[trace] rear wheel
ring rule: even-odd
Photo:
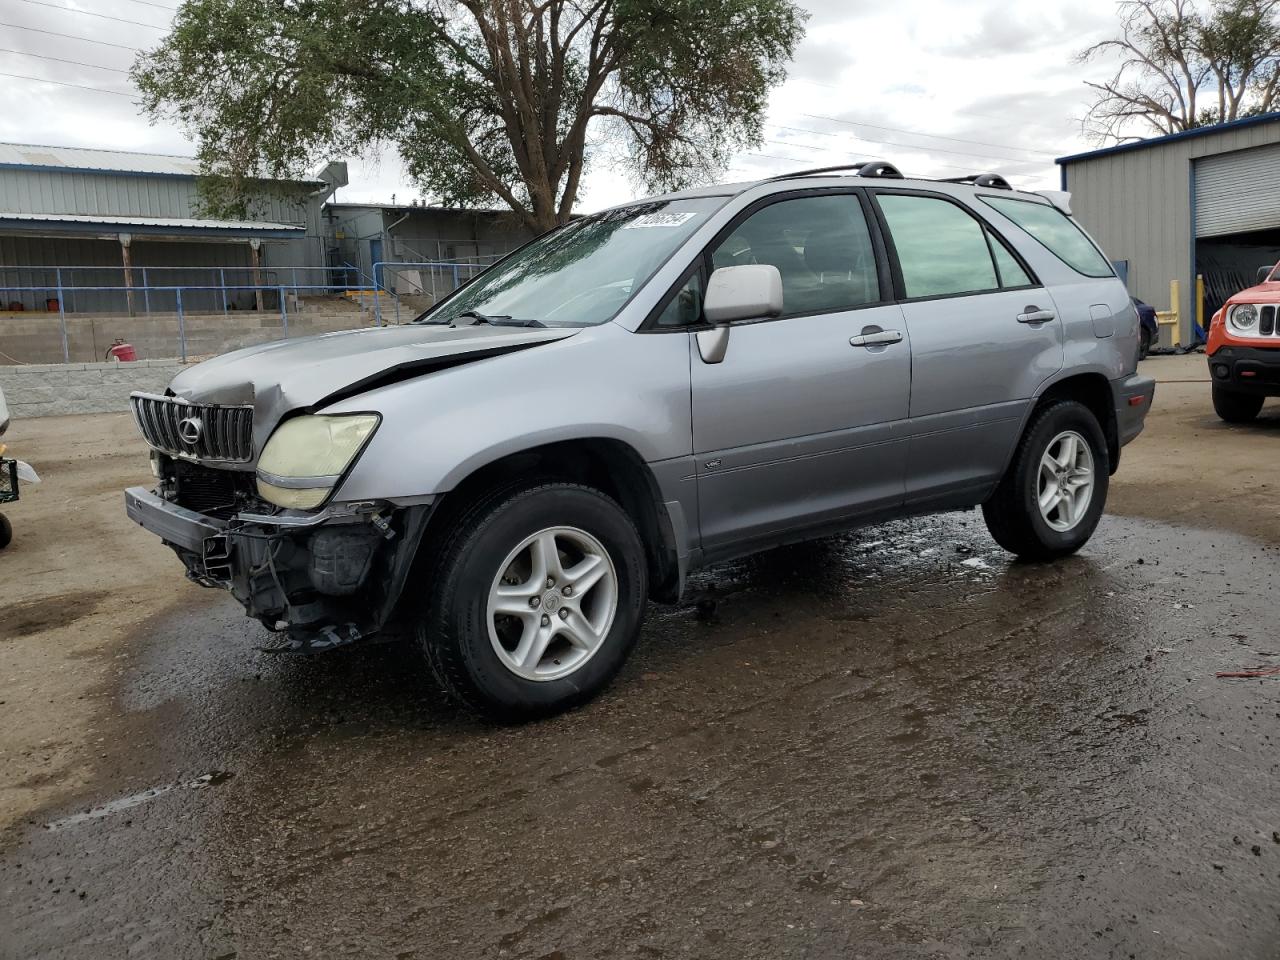
[[[505,719],[526,719],[546,715],[583,703],[605,687],[622,666],[637,640],[647,597],[647,568],[643,546],[633,521],[613,500],[593,488],[567,483],[549,483],[529,488],[499,491],[484,497],[458,518],[442,544],[432,580],[433,595],[417,636],[435,674],[454,697],[482,713]]]
[[[1152,334],[1147,328],[1143,327],[1140,329],[1139,350],[1138,356],[1140,361],[1148,357],[1152,341]]]
[[[10,522],[5,515],[0,514],[0,549],[6,547],[12,541],[12,527]]]
[[[1264,403],[1264,397],[1256,395],[1234,392],[1215,385],[1212,390],[1212,400],[1215,411],[1222,420],[1229,423],[1245,423],[1253,420],[1259,413]]]
[[[1108,489],[1109,461],[1105,437],[1095,415],[1080,402],[1063,400],[1050,403],[1036,411],[995,494],[983,507],[984,519],[994,539],[1004,548],[1026,559],[1044,561],[1074,553],[1089,540],[1102,514]]]

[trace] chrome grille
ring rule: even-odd
[[[140,431],[151,446],[173,456],[204,461],[247,462],[253,458],[253,406],[231,406],[191,403],[177,398],[135,393],[131,395],[132,410]],[[194,424],[199,424],[194,442],[189,439]],[[183,429],[185,420],[188,433],[188,438],[184,438]]]

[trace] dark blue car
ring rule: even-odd
[[[1140,320],[1139,359],[1145,359],[1148,355],[1151,345],[1158,341],[1158,323],[1155,309],[1149,305],[1135,297],[1131,297],[1132,301]]]

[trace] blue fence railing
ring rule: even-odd
[[[81,286],[73,289],[86,292],[104,292],[161,295],[173,298],[177,343],[180,358],[185,361],[188,357],[187,318],[191,311],[189,305],[193,296],[212,291],[224,296],[232,292],[244,292],[266,305],[266,298],[269,294],[274,301],[271,307],[273,313],[278,313],[281,335],[285,338],[289,337],[290,294],[298,295],[304,291],[327,291],[331,287],[301,284],[293,285],[278,284],[274,286],[221,284],[216,286],[167,286],[151,285],[147,288],[112,286],[99,287]],[[5,291],[36,294],[57,294],[46,301],[54,308],[46,312],[58,316],[63,362],[70,362],[70,343],[67,318],[68,313],[63,297],[69,288],[61,286],[0,287],[0,293]],[[355,300],[362,308],[366,308],[370,299],[376,300],[377,291],[373,286],[345,287],[346,294],[355,294]],[[0,337],[5,332],[0,322]]]
[[[110,321],[112,328],[141,336],[141,329],[172,330],[168,327],[134,327],[117,323],[124,318],[177,319],[176,344],[170,344],[184,360],[188,354],[187,319],[191,314],[238,314],[249,312],[278,314],[280,335],[288,337],[290,313],[306,298],[344,296],[372,315],[375,325],[400,324],[487,269],[496,256],[464,261],[379,261],[372,265],[373,278],[352,264],[275,268],[244,266],[109,266],[87,265],[10,267],[0,265],[0,310],[57,317],[63,362],[71,362],[67,315],[91,315]],[[402,314],[403,297],[418,298],[409,316]],[[0,344],[6,340],[4,323],[0,318]],[[54,343],[45,348],[50,358],[57,353]],[[86,351],[77,345],[77,358]]]
[[[70,313],[124,311],[132,313],[170,312],[176,308],[172,297],[162,292],[180,287],[202,293],[187,299],[186,309],[228,312],[233,309],[257,309],[256,298],[244,292],[259,289],[274,291],[283,285],[296,295],[304,291],[336,294],[348,290],[374,286],[374,282],[351,263],[328,266],[262,267],[256,270],[251,266],[136,266],[129,268],[115,265],[19,266],[0,265],[0,308],[36,310],[49,308],[34,293],[47,289],[60,291],[56,297]]]

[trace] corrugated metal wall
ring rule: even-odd
[[[0,168],[0,211],[35,213],[172,218],[203,218],[196,178],[119,173]],[[315,187],[301,184],[268,190],[254,202],[247,215],[252,219],[306,227],[306,235],[293,240],[262,242],[262,262],[276,272],[281,282],[290,282],[292,267],[323,266],[326,262],[320,198],[308,195]],[[114,241],[74,237],[41,238],[11,235],[0,237],[0,282],[15,285],[15,270],[19,267],[57,265],[120,265],[120,249]],[[233,240],[212,230],[208,238],[193,237],[190,242],[134,240],[133,253],[136,266],[186,265],[238,266],[250,263],[247,239]],[[114,295],[94,297],[84,293],[85,309],[113,309]],[[320,272],[299,276],[299,283],[323,282]],[[193,274],[180,282],[207,282],[208,276]],[[113,282],[121,281],[116,271]]]
[[[188,218],[200,216],[196,179],[101,172],[90,173],[32,169],[0,169],[0,210],[21,213],[45,213]],[[294,197],[267,193],[255,203],[250,218],[289,224],[307,224],[308,218],[304,188],[299,187]]]
[[[1193,236],[1192,167],[1196,159],[1280,142],[1280,122],[1258,124],[1071,162],[1066,165],[1066,189],[1072,193],[1072,210],[1113,260],[1129,260],[1130,292],[1161,310],[1169,307],[1169,282],[1174,279],[1182,280],[1182,315],[1189,318],[1193,302],[1192,248]],[[1274,183],[1256,184],[1254,189],[1274,190]],[[1190,328],[1184,325],[1184,342]]]

